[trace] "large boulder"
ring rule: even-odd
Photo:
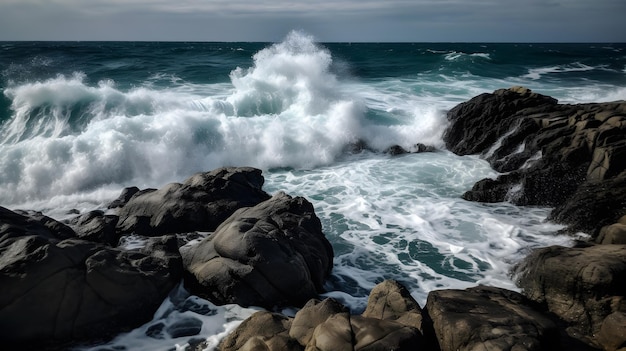
[[[554,246],[535,250],[516,268],[518,284],[529,298],[543,305],[547,310],[556,315],[568,324],[572,332],[590,336],[597,335],[607,317],[613,313],[626,311],[626,284],[626,245],[592,245],[594,246],[573,248]]]
[[[544,315],[532,308],[531,302],[518,293],[500,288],[478,286],[464,290],[436,290],[429,293],[425,308],[438,342],[440,351],[475,350],[558,350],[559,332],[554,322]]]
[[[78,238],[85,240],[106,244],[112,246],[117,246],[119,239],[115,229],[118,221],[118,217],[114,215],[108,215],[100,210],[94,210],[73,218],[68,221],[68,225],[73,228]]]
[[[142,250],[126,251],[79,239],[62,239],[66,234],[43,230],[36,220],[16,213],[0,218],[5,235],[0,235],[0,285],[2,289],[0,296],[0,338],[4,346],[23,348],[57,346],[62,343],[106,338],[122,331],[135,327],[149,320],[172,288],[179,283],[182,273],[182,265],[175,236],[155,238]],[[8,227],[10,234],[5,234]]]
[[[321,223],[310,202],[300,197],[293,198],[283,193],[278,193],[270,199],[255,206],[238,210],[218,227],[215,232],[197,245],[182,253],[185,265],[190,273],[188,284],[192,292],[220,304],[233,303],[248,306],[253,305],[269,307],[291,305],[300,306],[323,290],[323,284],[332,269],[333,252],[332,247],[322,232]]]
[[[116,208],[119,219],[117,226],[117,234],[132,234],[154,236],[173,233],[181,233],[195,231],[212,231],[236,210],[243,207],[253,206],[269,198],[269,195],[262,190],[264,180],[260,170],[247,167],[239,168],[221,168],[208,172],[195,174],[183,183],[172,183],[158,190],[150,189],[140,191],[125,189],[123,194],[111,206]]]
[[[244,322],[229,336],[221,343],[221,350],[284,350],[333,351],[348,350],[353,351],[420,350],[424,345],[421,332],[411,325],[403,324],[404,319],[413,325],[415,319],[398,317],[413,314],[420,306],[409,296],[405,296],[406,289],[395,282],[386,281],[375,288],[377,292],[374,296],[370,296],[368,307],[371,316],[361,315],[351,315],[348,309],[335,300],[330,298],[321,301],[312,299],[291,318],[267,312],[259,312]],[[394,312],[386,313],[382,310],[383,306],[390,306]],[[374,314],[385,317],[383,319],[373,316]],[[385,295],[383,291],[389,291],[389,296]]]

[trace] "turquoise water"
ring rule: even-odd
[[[550,209],[519,207],[507,203],[485,204],[466,202],[459,197],[479,179],[498,175],[479,156],[459,157],[445,150],[441,138],[446,125],[445,111],[480,93],[519,84],[569,103],[626,99],[626,44],[381,44],[317,43],[308,34],[293,32],[280,43],[157,43],[0,42],[0,206],[40,210],[56,218],[66,218],[69,208],[84,211],[100,208],[116,197],[124,186],[158,187],[172,181],[181,181],[196,172],[223,166],[255,166],[264,170],[266,191],[305,196],[313,203],[336,253],[333,274],[326,285],[327,295],[338,298],[356,312],[364,308],[368,291],[385,277],[402,281],[422,305],[430,290],[487,284],[515,289],[508,269],[534,247],[570,243],[569,237],[553,235],[560,227],[544,221]],[[112,343],[127,350],[166,350],[186,345],[190,338],[151,338],[144,331],[158,321],[167,324],[192,316],[204,322],[201,334],[195,337],[209,340],[209,349],[251,311],[233,306],[217,307],[179,290],[166,300],[153,321]],[[408,148],[418,143],[436,146],[438,152],[394,156],[380,152],[395,144]],[[188,301],[207,306],[196,311],[172,307]],[[365,142],[371,150],[354,153],[346,151],[357,141]]]

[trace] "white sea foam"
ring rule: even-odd
[[[446,152],[438,152],[395,157],[375,156],[308,171],[277,171],[267,175],[267,188],[272,191],[281,189],[291,194],[304,196],[312,200],[323,222],[326,233],[336,248],[335,264],[328,294],[345,302],[355,310],[363,309],[370,289],[381,280],[391,278],[404,282],[420,303],[424,303],[428,292],[434,289],[449,288],[464,288],[479,283],[516,289],[509,276],[510,267],[525,255],[529,248],[554,244],[568,244],[570,239],[549,234],[561,227],[544,222],[549,209],[521,208],[505,203],[489,205],[481,205],[461,200],[459,196],[480,178],[496,176],[487,163],[473,158],[459,157]]]
[[[210,84],[202,86],[177,83],[171,88],[160,90],[144,86],[125,91],[118,89],[113,81],[103,81],[92,87],[82,73],[7,88],[4,93],[12,102],[13,117],[0,130],[0,188],[2,205],[17,205],[93,191],[104,186],[159,186],[165,182],[181,180],[194,172],[226,165],[248,165],[262,168],[283,167],[309,168],[334,162],[347,144],[362,139],[381,149],[395,143],[408,145],[421,141],[420,133],[436,142],[445,122],[433,107],[420,105],[419,100],[392,97],[381,107],[382,113],[403,114],[402,120],[392,126],[381,125],[365,119],[368,107],[363,97],[353,93],[328,70],[333,59],[328,51],[314,43],[313,38],[294,31],[286,40],[258,52],[254,57],[254,65],[248,69],[238,68],[231,73],[232,85]]]

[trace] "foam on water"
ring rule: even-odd
[[[328,285],[329,295],[340,299],[357,311],[364,308],[369,290],[383,279],[393,278],[404,282],[418,301],[423,304],[429,291],[444,288],[464,288],[479,283],[516,289],[509,276],[509,269],[533,247],[555,244],[569,244],[570,238],[550,235],[560,227],[544,222],[549,209],[537,208],[522,208],[505,203],[484,205],[464,201],[459,198],[478,179],[496,176],[487,163],[473,158],[459,157],[446,152],[436,152],[395,157],[369,156],[356,162],[352,160],[327,167],[306,171],[275,171],[267,175],[266,187],[271,190],[282,189],[291,194],[305,196],[313,202],[336,252],[333,276]]]
[[[249,68],[237,68],[231,72],[231,84],[187,84],[169,76],[172,86],[167,89],[155,89],[150,82],[164,77],[151,77],[145,85],[125,90],[117,88],[115,81],[105,80],[91,86],[85,74],[80,73],[9,87],[3,92],[11,101],[12,118],[0,127],[0,191],[4,206],[22,206],[56,198],[55,203],[78,194],[90,193],[102,188],[129,185],[158,186],[171,181],[179,181],[193,173],[227,165],[245,165],[266,169],[278,167],[312,168],[333,163],[342,153],[346,145],[361,140],[380,151],[395,143],[408,148],[418,142],[440,145],[444,122],[441,102],[427,101],[407,91],[381,86],[372,88],[358,81],[340,81],[330,70],[332,59],[330,52],[317,44],[306,34],[293,32],[283,42],[272,45],[254,55],[254,65]]]

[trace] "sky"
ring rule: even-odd
[[[303,30],[322,42],[626,42],[626,0],[331,0],[118,0],[0,0],[0,41],[42,40],[95,41],[109,40],[152,41],[252,41],[273,42],[282,40],[290,30]]]

